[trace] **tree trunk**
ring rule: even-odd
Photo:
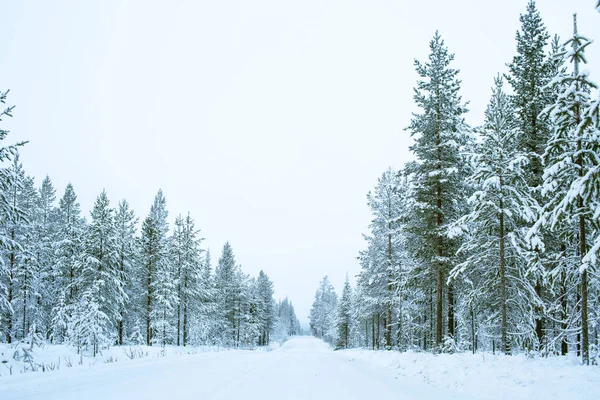
[[[15,248],[14,244],[15,234],[14,227],[11,231],[11,251],[10,255],[9,278],[7,292],[7,301],[10,307],[12,306],[13,298],[13,287],[15,264],[16,264],[15,255]],[[7,343],[10,344],[12,343],[13,329],[13,318],[12,313],[9,308],[7,312]]]
[[[567,276],[566,271],[563,270],[562,273],[561,298],[561,328],[563,337],[561,343],[561,355],[568,355],[567,328],[568,328],[567,321],[568,317],[567,310]],[[566,247],[563,243],[561,249],[563,253],[566,251]]]
[[[470,308],[471,326],[471,333],[472,349],[472,353],[475,354],[476,350],[475,330],[475,318],[472,304],[470,304]]]
[[[581,340],[582,350],[581,352],[583,365],[589,365],[589,340],[588,317],[588,299],[587,276],[587,269],[584,269],[581,273],[581,332],[582,336]],[[583,215],[580,215],[579,220],[581,255],[582,260],[586,252],[585,223]],[[579,198],[580,205],[580,209],[583,207],[582,198]]]
[[[120,319],[118,323],[118,341],[119,345],[123,345],[123,336],[124,324],[123,322],[125,314],[124,305],[120,305],[121,309],[119,315],[120,315]],[[120,264],[121,278],[125,280],[125,266],[124,268],[125,247],[123,243],[121,247]]]
[[[535,321],[535,330],[537,341],[537,347],[540,351],[543,347],[543,341],[544,337],[543,332],[543,319],[540,315],[542,311],[539,307],[536,307],[536,313],[537,315]],[[534,289],[537,296],[541,302],[542,292],[541,294],[542,288],[541,283],[539,278],[536,278],[536,283]]]
[[[380,315],[381,314],[377,313],[377,321],[376,325],[377,329],[376,336],[376,342],[377,350],[381,349],[380,348]]]
[[[392,274],[392,241],[391,226],[391,222],[388,222],[388,247],[387,251],[388,259],[388,282],[387,286],[388,294],[388,302],[386,324],[385,328],[386,330],[385,338],[386,342],[386,348],[391,350],[392,346],[392,301],[393,297]],[[387,216],[391,219],[391,205],[387,204],[390,211]]]
[[[372,344],[372,350],[376,349],[375,348],[375,317],[373,314],[372,319],[372,341],[371,346]]]
[[[455,308],[454,287],[452,281],[448,285],[448,335],[454,339],[455,333],[455,317],[454,319]]]
[[[147,345],[152,347],[152,338],[153,340],[152,334],[151,321],[152,299],[152,275],[151,264],[149,264],[147,274],[147,311]]]
[[[187,274],[186,274],[184,283],[184,287],[185,291],[183,299],[184,304],[183,305],[183,346],[187,346],[188,342],[188,315],[187,294]]]
[[[502,351],[506,354],[510,353],[507,336],[507,297],[506,288],[505,265],[505,240],[504,223],[503,200],[504,199],[500,198],[499,232],[500,236],[499,238],[500,266],[500,288],[501,320],[501,331]],[[500,185],[502,185],[502,180],[500,180]]]
[[[26,337],[27,333],[26,320],[27,322],[27,276],[25,273],[23,284],[23,308],[22,329],[22,336],[23,340]]]

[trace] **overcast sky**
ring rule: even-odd
[[[463,99],[470,102],[469,124],[481,123],[494,77],[515,54],[515,34],[527,0],[381,1],[160,1],[4,1],[0,6],[0,90],[10,88],[9,104],[15,104],[14,118],[3,125],[11,130],[10,140],[30,140],[21,155],[26,170],[38,183],[48,173],[61,197],[67,183],[72,181],[86,216],[99,192],[105,187],[113,203],[125,197],[141,218],[146,216],[158,188],[164,189],[171,222],[178,213],[192,212],[216,263],[224,242],[229,240],[244,271],[255,275],[261,268],[274,280],[277,298],[289,295],[303,324],[306,320],[318,281],[327,273],[339,291],[346,272],[353,276],[360,270],[355,257],[364,246],[361,234],[367,231],[370,218],[365,196],[387,166],[399,167],[410,157],[408,125],[414,106],[411,98],[417,77],[412,60],[427,57],[429,41],[437,28],[456,57],[453,67],[461,69]],[[572,32],[572,12],[579,12],[580,33],[595,39],[600,33],[600,14],[594,11],[596,0],[538,0],[538,7],[549,31],[565,38]],[[600,82],[600,42],[588,48],[591,78]]]

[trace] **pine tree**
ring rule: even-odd
[[[337,347],[346,348],[350,347],[350,337],[352,325],[352,289],[349,280],[347,273],[340,300],[338,306],[336,323],[338,332],[337,335]]]
[[[135,258],[135,239],[136,227],[138,220],[135,216],[134,211],[129,208],[129,203],[125,200],[121,200],[118,205],[118,209],[115,215],[115,231],[118,262],[118,269],[120,277],[119,283],[124,294],[123,303],[119,308],[118,325],[117,329],[118,343],[120,345],[124,344],[124,337],[126,337],[126,328],[125,323],[128,311],[133,311],[134,302],[139,286],[136,278],[139,274],[134,268],[136,267]]]
[[[49,337],[51,330],[52,310],[57,301],[57,290],[56,277],[57,275],[55,253],[53,247],[57,237],[57,212],[55,204],[56,198],[56,192],[49,177],[47,175],[40,186],[36,213],[35,236],[35,250],[36,261],[40,269],[39,284],[39,295],[40,303],[39,305],[37,326],[44,332],[44,336]]]
[[[144,291],[144,299],[146,326],[146,344],[150,345],[158,340],[158,335],[161,335],[161,343],[166,345],[167,333],[172,327],[169,321],[176,299],[176,290],[169,260],[167,235],[168,231],[166,201],[160,189],[155,198],[148,217],[144,221],[142,228],[142,234],[140,254],[140,261]]]
[[[241,282],[240,268],[236,263],[231,245],[227,242],[224,246],[215,270],[215,284],[218,313],[220,314],[222,322],[222,331],[224,334],[224,339],[225,343],[232,344],[237,343],[237,322],[239,317],[238,312],[238,300]]]
[[[74,334],[80,344],[91,345],[94,356],[102,347],[110,345],[116,336],[115,329],[120,318],[120,311],[124,305],[126,297],[124,290],[123,276],[119,266],[119,257],[114,216],[114,211],[111,207],[106,191],[103,190],[96,200],[91,215],[91,220],[86,235],[84,249],[83,263],[81,273],[77,278],[81,297],[75,305],[74,317]]]
[[[200,244],[203,239],[198,237],[199,231],[195,227],[194,221],[188,213],[185,220],[180,216],[176,219],[174,232],[172,241],[174,257],[176,267],[177,285],[177,345],[180,345],[180,337],[184,346],[188,345],[190,329],[190,318],[193,311],[196,316],[199,310],[201,298],[205,295],[206,290],[203,273],[204,265],[203,267],[201,255],[203,251],[200,247]]]
[[[36,305],[34,301],[34,295],[41,290],[39,279],[39,270],[35,254],[35,225],[37,217],[37,210],[38,194],[34,186],[34,179],[31,177],[26,177],[18,200],[19,206],[25,216],[21,222],[21,227],[18,241],[21,243],[21,256],[17,265],[16,278],[19,284],[20,295],[19,304],[20,335],[17,335],[23,340],[29,333],[33,327],[33,334],[37,334],[37,326],[38,320],[35,313]]]
[[[459,252],[465,255],[465,260],[454,268],[450,274],[452,278],[463,277],[470,285],[468,297],[470,310],[477,309],[484,311],[483,307],[488,307],[488,315],[497,315],[499,307],[502,350],[506,353],[511,352],[508,337],[508,298],[519,298],[521,293],[527,293],[526,288],[519,287],[517,283],[523,280],[515,263],[520,258],[519,249],[514,246],[514,235],[518,225],[518,217],[525,211],[531,212],[532,203],[527,201],[529,197],[522,170],[527,158],[517,152],[517,128],[510,99],[503,89],[503,80],[499,76],[495,81],[491,100],[486,110],[484,126],[478,130],[480,142],[476,149],[474,173],[469,177],[469,181],[475,188],[475,192],[469,200],[472,206],[471,212],[459,220],[454,225],[468,231]],[[518,331],[513,324],[512,332]]]
[[[61,343],[66,335],[73,308],[79,296],[78,283],[77,277],[81,274],[84,245],[84,222],[80,215],[80,207],[73,186],[69,182],[59,203],[57,214],[57,238],[52,247],[55,257],[55,264],[54,269],[55,273],[54,302],[52,310],[52,317],[50,331],[50,336],[53,341]]]
[[[6,190],[3,194],[6,200],[10,205],[9,212],[4,216],[7,218],[2,221],[2,235],[6,240],[5,251],[2,252],[2,259],[1,263],[5,266],[4,273],[4,287],[6,292],[4,312],[1,317],[2,325],[6,339],[6,342],[10,344],[16,337],[16,327],[14,319],[15,309],[16,302],[18,298],[18,282],[17,278],[18,266],[22,261],[24,250],[20,242],[24,224],[27,224],[27,211],[23,210],[19,200],[21,199],[26,179],[22,164],[19,161],[18,153],[15,155],[8,173],[9,177]]]
[[[372,295],[378,299],[378,304],[385,308],[384,320],[385,334],[385,345],[389,350],[392,346],[393,309],[397,304],[396,288],[395,284],[399,267],[397,245],[399,238],[398,223],[402,210],[398,188],[399,183],[396,172],[388,168],[379,179],[375,190],[367,195],[368,202],[373,218],[370,225],[372,238],[372,250],[370,254],[374,257],[368,265],[372,267],[366,272],[372,281],[371,289],[376,291]],[[374,286],[373,282],[377,282]]]
[[[12,329],[8,327],[4,328],[5,318],[11,318],[14,311],[11,304],[12,302],[9,298],[9,291],[12,279],[10,276],[10,264],[8,264],[2,259],[0,263],[0,334],[4,334],[5,337],[10,337]],[[10,168],[0,168],[0,221],[10,221],[17,211],[10,199],[10,190],[15,184]],[[26,143],[21,142],[12,145],[4,146],[0,146],[0,163],[11,162],[16,155],[18,148]],[[10,253],[14,249],[17,244],[11,239],[6,230],[0,231],[0,251],[4,254]],[[12,117],[12,112],[15,106],[9,106],[3,110],[0,110],[0,123],[6,117]],[[0,92],[0,104],[5,105],[8,91]],[[0,142],[7,138],[9,131],[0,128]]]
[[[309,317],[311,330],[313,335],[324,340],[332,345],[337,335],[336,328],[336,312],[338,299],[334,289],[326,275],[321,281],[315,295],[315,299],[311,308]]]
[[[268,345],[270,341],[270,334],[274,326],[274,313],[273,284],[267,275],[261,270],[256,280],[256,294],[257,312],[259,320],[259,336],[258,345],[263,346]]]
[[[599,168],[600,141],[599,102],[591,102],[590,91],[599,87],[588,79],[588,71],[580,71],[579,65],[586,62],[585,49],[591,42],[577,32],[576,17],[574,17],[574,36],[564,45],[572,48],[565,55],[573,65],[573,74],[563,73],[556,79],[562,89],[555,103],[547,109],[544,115],[551,118],[554,128],[544,154],[545,164],[543,192],[550,198],[532,232],[539,236],[540,227],[546,225],[554,230],[559,229],[561,225],[570,225],[575,221],[577,228],[577,236],[575,242],[578,246],[581,304],[581,356],[584,364],[589,364],[588,290],[588,270],[597,265],[598,244],[599,198],[600,179]],[[595,239],[596,244],[589,246],[589,238]]]
[[[458,217],[465,195],[463,180],[465,173],[461,150],[471,140],[462,116],[466,111],[459,94],[460,82],[457,78],[459,71],[448,67],[455,57],[448,50],[437,31],[430,43],[430,53],[428,62],[424,63],[415,60],[416,69],[422,80],[418,81],[414,98],[422,112],[414,115],[409,128],[416,142],[410,147],[418,161],[408,166],[408,172],[413,175],[416,223],[412,229],[414,234],[420,237],[425,248],[419,256],[435,273],[435,295],[436,299],[435,328],[435,342],[439,347],[442,343],[444,323],[443,314],[444,307],[443,294],[447,291],[447,318],[448,336],[454,336],[454,292],[452,282],[446,283],[447,274],[453,267],[457,244],[447,236],[447,225]]]
[[[518,125],[517,150],[525,155],[528,161],[523,170],[529,191],[533,194],[533,198],[537,203],[535,212],[539,213],[542,204],[541,189],[543,169],[542,162],[542,155],[549,136],[550,128],[547,117],[539,114],[551,102],[553,94],[549,83],[553,77],[553,60],[544,53],[550,37],[543,23],[534,0],[529,0],[525,14],[520,14],[521,30],[516,33],[517,53],[508,67],[510,72],[506,78],[513,88],[514,94],[512,98]],[[545,252],[535,246],[530,249],[528,256],[528,265],[521,266],[522,270],[526,268],[535,288],[535,326],[536,348],[541,348],[544,340],[544,304],[545,298],[544,287],[547,276],[547,267],[550,250],[550,245]],[[530,227],[532,222],[529,215],[525,215],[522,219],[520,226],[524,232]],[[550,244],[550,238],[543,238]]]

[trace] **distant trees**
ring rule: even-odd
[[[335,322],[336,318],[337,306],[338,299],[334,289],[326,275],[321,281],[315,295],[315,299],[310,311],[310,328],[313,335],[333,344],[337,337],[336,326]]]
[[[8,343],[41,339],[58,344],[67,344],[94,355],[108,346],[129,344],[192,345],[204,344],[249,347],[268,345],[273,338],[280,340],[302,332],[292,305],[287,298],[276,304],[272,282],[263,270],[254,278],[244,274],[236,263],[231,246],[227,242],[213,275],[211,268],[210,253],[202,248],[202,239],[191,215],[176,217],[172,232],[169,228],[165,196],[160,189],[137,235],[138,218],[125,199],[113,207],[105,190],[98,195],[87,221],[82,215],[74,188],[70,183],[56,205],[56,191],[49,177],[45,177],[38,189],[33,178],[27,176],[18,156],[17,148],[25,143],[18,143],[0,148],[0,217],[0,341]],[[12,116],[13,107],[8,107],[0,115],[0,119]],[[8,92],[1,92],[0,103],[5,103]],[[0,130],[0,142],[9,134],[6,130]]]

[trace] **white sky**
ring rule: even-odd
[[[463,99],[470,101],[468,120],[471,124],[481,123],[495,74],[503,72],[515,53],[514,36],[527,0],[381,1],[163,1],[3,1],[0,7],[0,89],[10,88],[9,104],[16,104],[13,120],[4,122],[12,140],[30,140],[21,154],[27,173],[40,180],[48,173],[61,197],[67,183],[72,181],[86,216],[100,190],[105,187],[113,203],[125,197],[141,218],[146,217],[158,187],[164,190],[171,219],[190,210],[217,261],[224,241],[229,240],[244,271],[255,275],[262,268],[274,281],[278,298],[289,295],[303,324],[306,320],[318,281],[327,273],[339,291],[346,272],[353,276],[360,270],[355,257],[364,246],[361,234],[366,231],[370,218],[365,196],[387,166],[399,167],[410,157],[408,125],[413,108],[414,58],[425,59],[432,34],[438,28],[456,59],[453,67],[461,69]],[[571,33],[572,13],[578,11],[580,32],[594,39],[600,32],[600,14],[594,11],[596,0],[538,0],[538,6],[548,30],[565,38]],[[600,44],[593,44],[588,51],[592,79],[600,82]]]

